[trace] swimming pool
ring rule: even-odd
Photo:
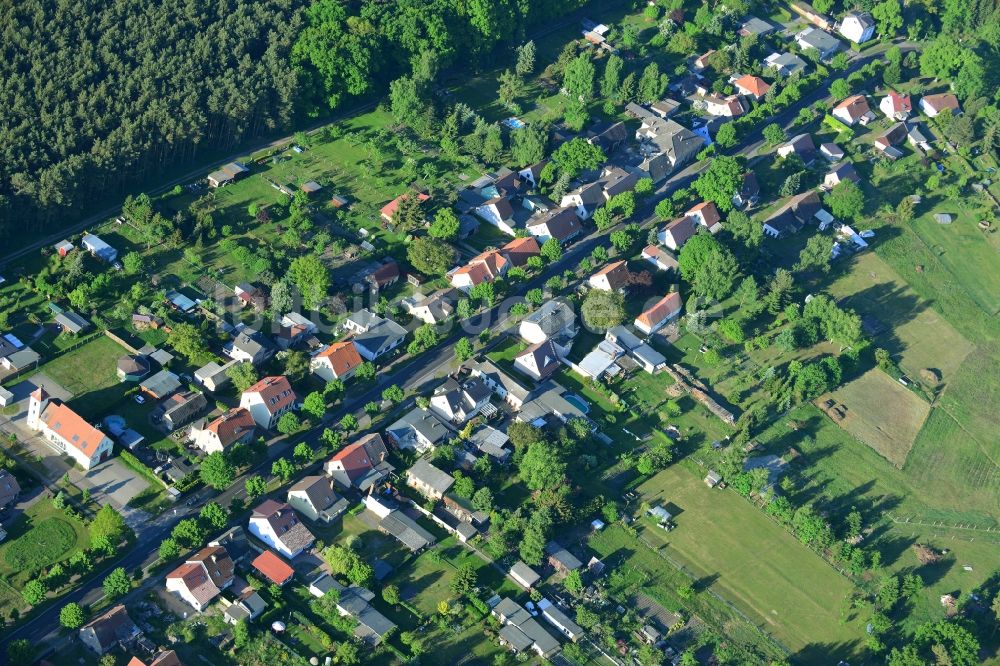
[[[574,394],[565,394],[563,397],[569,402],[580,409],[584,414],[589,414],[589,407],[588,403],[578,396]]]

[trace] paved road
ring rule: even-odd
[[[458,326],[432,351],[408,362],[402,362],[397,369],[379,375],[375,383],[360,393],[347,396],[333,415],[335,420],[348,411],[360,413],[363,405],[372,400],[379,400],[385,387],[395,384],[409,392],[426,391],[439,373],[444,373],[453,361],[453,345],[460,339],[485,328],[497,331],[504,325],[512,297],[521,297],[530,289],[543,286],[546,280],[575,266],[598,246],[610,248],[609,234],[623,224],[601,232],[594,231],[568,248],[560,260],[549,265],[538,275],[511,288],[505,301],[466,322],[468,326]],[[102,597],[101,580],[115,567],[122,566],[130,571],[156,561],[158,545],[181,519],[195,514],[200,503],[213,499],[226,507],[234,497],[244,496],[243,481],[249,475],[269,472],[271,461],[283,455],[299,441],[316,442],[323,428],[318,427],[296,437],[272,442],[267,459],[248,471],[215,498],[207,488],[196,494],[196,506],[183,505],[155,519],[139,532],[136,546],[121,558],[104,566],[91,583],[66,595],[55,605],[6,634],[0,641],[0,649],[13,639],[26,638],[37,645],[49,645],[58,640],[58,610],[67,602],[94,603]],[[655,202],[692,182],[705,166],[693,164],[673,175],[658,187],[654,195],[642,202],[636,215],[644,229],[658,222],[652,212]],[[793,105],[775,115],[772,120],[787,129],[794,121],[800,109],[829,97],[829,83],[806,95]],[[746,134],[741,144],[726,152],[730,154],[752,154],[763,145],[760,125]],[[858,69],[883,53],[887,46],[882,45],[861,57],[855,58],[843,76]],[[157,575],[144,581],[142,587],[129,594],[129,599],[136,598],[160,579]],[[905,51],[917,49],[915,45],[903,43],[899,47]]]

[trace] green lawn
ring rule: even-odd
[[[106,336],[99,336],[80,347],[63,355],[40,367],[40,371],[74,394],[69,404],[84,417],[90,419],[99,419],[105,415],[108,408],[120,401],[128,385],[119,382],[116,372],[116,361],[128,351]]]
[[[853,584],[735,492],[708,488],[696,473],[675,464],[638,488],[646,502],[670,504],[677,526],[671,533],[643,522],[642,535],[653,543],[662,543],[668,555],[680,562],[709,587],[733,602],[767,631],[799,655],[812,653],[830,658],[848,658],[856,654],[861,632],[858,627],[841,625],[840,607],[854,588]]]

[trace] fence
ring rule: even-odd
[[[908,525],[955,530],[959,530],[978,533],[985,535],[983,539],[990,543],[1000,544],[1000,538],[994,539],[989,538],[989,534],[1000,537],[1000,527],[994,526],[977,526],[973,524],[951,524],[944,521],[924,521],[914,517],[897,517],[886,511],[884,515],[895,524]],[[979,537],[969,537],[957,535],[944,535],[934,534],[935,539],[947,536],[953,539],[957,538],[971,542]]]

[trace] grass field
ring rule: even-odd
[[[872,369],[829,394],[835,400],[847,406],[847,414],[839,425],[898,467],[902,467],[930,411],[930,405],[912,391],[904,387],[883,371],[877,368]],[[818,400],[823,401],[828,396],[823,396]]]
[[[828,657],[847,658],[854,653],[859,637],[858,628],[840,624],[840,608],[855,586],[736,493],[708,488],[697,475],[680,465],[674,465],[639,487],[646,502],[673,506],[677,527],[669,533],[650,525],[642,531],[648,539],[664,544],[669,555],[693,572],[709,587],[730,600],[794,652],[824,649]]]
[[[116,372],[116,360],[127,353],[125,349],[106,336],[100,336],[40,367],[39,371],[58,383],[74,395],[69,404],[84,417],[90,419],[98,419],[106,415],[105,410],[120,401],[126,385],[119,382]]]
[[[920,370],[926,368],[937,369],[945,383],[950,381],[967,354],[973,349],[973,345],[931,307],[931,303],[917,295],[893,269],[874,253],[868,252],[854,258],[850,271],[838,279],[828,288],[834,299],[846,298],[846,306],[852,308],[868,321],[878,323],[883,330],[874,335],[875,344],[889,351],[902,369],[914,379],[918,379]]]

